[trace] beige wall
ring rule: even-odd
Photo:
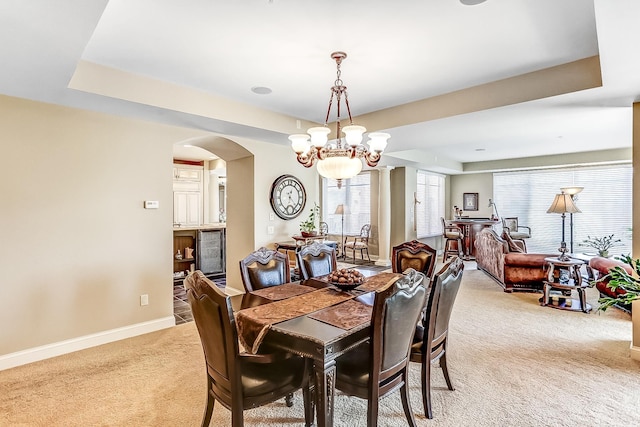
[[[0,140],[2,155],[0,174],[0,192],[3,207],[0,211],[2,281],[0,287],[0,314],[3,326],[0,330],[0,356],[19,351],[114,329],[155,322],[161,328],[173,321],[172,290],[172,143],[203,134],[198,131],[159,125],[8,97],[0,96]],[[144,210],[144,200],[158,200],[160,209]],[[149,306],[140,306],[140,294],[149,294]]]
[[[450,201],[445,210],[445,217],[451,219],[453,206],[457,205],[460,209],[463,204],[463,193],[478,193],[478,211],[465,211],[464,214],[473,217],[490,217],[494,209],[488,207],[488,200],[493,197],[493,173],[479,173],[477,174],[471,174],[455,175],[450,177]]]

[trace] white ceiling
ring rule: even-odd
[[[275,112],[306,121],[324,122],[330,92],[337,73],[329,53],[341,49],[349,54],[341,69],[354,117],[424,99],[596,56],[600,57],[603,87],[427,120],[415,120],[385,130],[392,133],[385,162],[432,159],[427,166],[437,170],[437,164],[463,163],[631,147],[631,106],[640,94],[640,28],[640,0],[489,0],[476,6],[465,6],[458,0],[409,0],[399,1],[355,0],[181,0],[0,0],[0,57],[0,93],[64,105],[200,128],[231,136],[247,136],[286,145],[288,132],[249,126],[214,114],[207,116],[68,88],[78,64],[84,61],[167,82]],[[270,95],[257,95],[250,90],[257,85],[272,88]]]

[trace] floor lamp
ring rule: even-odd
[[[561,188],[561,192],[570,195],[573,202],[575,202],[577,199],[576,195],[581,192],[585,187],[575,186],[573,187],[565,187]],[[574,235],[573,218],[573,214],[574,213],[570,212],[570,249],[572,254],[574,251]]]
[[[559,249],[560,253],[559,260],[566,261],[570,259],[570,257],[567,253],[567,249],[565,239],[565,221],[566,213],[577,213],[581,212],[574,204],[571,195],[564,193],[556,194],[551,206],[547,211],[547,213],[559,213],[562,217],[562,239],[561,246]]]
[[[344,241],[344,214],[348,212],[348,208],[343,205],[344,204],[339,204],[336,209],[335,214],[340,215],[341,215],[341,240],[340,244],[341,252],[339,256],[339,258],[345,258]]]

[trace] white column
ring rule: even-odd
[[[390,255],[391,211],[390,205],[391,201],[390,188],[391,190],[390,176],[390,172],[394,167],[386,167],[379,170],[379,194],[378,217],[379,256],[376,265],[387,266],[391,265]]]
[[[214,170],[210,171],[209,188],[208,186],[209,194],[209,223],[216,223],[220,222],[219,188],[219,177]]]

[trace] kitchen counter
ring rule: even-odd
[[[196,225],[184,226],[175,226],[173,227],[173,231],[179,231],[200,230],[221,229],[225,229],[226,227],[226,223],[214,223],[210,224],[206,224],[195,226]]]

